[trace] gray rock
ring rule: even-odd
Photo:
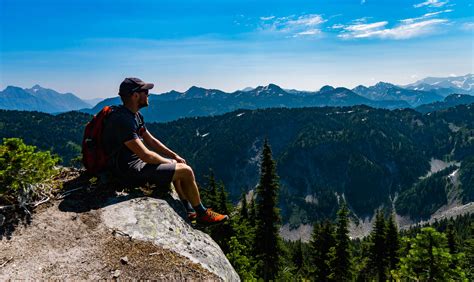
[[[118,278],[121,274],[121,270],[116,270],[111,274],[113,274],[113,278]]]
[[[163,199],[144,197],[132,199],[106,206],[102,210],[102,221],[109,228],[119,233],[129,236],[133,239],[138,240],[148,241],[167,249],[169,249],[188,258],[226,281],[240,281],[239,276],[231,265],[218,245],[212,240],[210,236],[200,231],[193,228],[187,220],[186,212],[175,192]]]

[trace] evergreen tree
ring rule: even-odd
[[[327,277],[332,281],[348,281],[352,280],[352,260],[350,248],[350,239],[348,235],[348,223],[349,225],[348,216],[349,212],[347,207],[345,203],[343,202],[337,214],[337,221],[335,233],[335,246],[331,248],[330,253],[330,259],[329,263],[331,271],[330,275]]]
[[[279,256],[281,251],[279,232],[279,225],[280,219],[279,212],[277,208],[277,200],[279,187],[274,160],[272,158],[271,150],[267,140],[264,141],[262,156],[260,182],[257,188],[256,207],[256,222],[255,245],[255,251],[257,255],[257,274],[266,281],[275,279],[280,269],[280,260]]]
[[[422,228],[420,233],[414,238],[410,240],[410,249],[407,256],[400,259],[400,268],[392,273],[397,280],[408,279],[413,279],[419,281],[432,281],[437,280],[441,281],[456,280],[462,280],[466,277],[459,264],[452,269],[452,263],[454,258],[449,252],[447,245],[447,240],[445,235],[436,231],[433,227]]]
[[[254,197],[252,197],[249,204],[249,222],[250,226],[255,226],[256,220],[256,208],[255,201]]]
[[[465,241],[463,250],[466,254],[465,267],[466,272],[468,281],[474,281],[474,223],[470,223],[470,233],[468,239]]]
[[[218,208],[219,204],[218,191],[217,184],[215,178],[214,173],[212,169],[209,170],[209,175],[206,176],[208,184],[207,183],[207,188],[204,192],[204,199],[203,199],[206,206],[211,207],[215,209]]]
[[[302,269],[303,265],[303,258],[302,245],[301,240],[297,240],[294,244],[292,251],[292,261],[294,265],[296,268],[296,272],[298,272]]]
[[[230,218],[230,224],[232,225],[233,235],[228,242],[229,251],[226,255],[232,265],[243,281],[253,280],[256,278],[255,269],[256,271],[255,260],[253,252],[254,234],[254,228],[249,225],[248,219],[244,219],[238,214]]]
[[[374,275],[378,281],[386,281],[387,257],[386,234],[386,227],[384,215],[382,210],[378,210],[376,214],[376,219],[370,237],[370,246],[369,265]]]
[[[248,207],[246,197],[246,193],[244,192],[241,197],[241,204],[240,215],[242,220],[248,220],[249,218]]]
[[[226,192],[224,183],[220,182],[218,190],[217,198],[218,200],[217,206],[216,208],[219,213],[226,214],[230,214],[230,204],[228,200],[228,193]]]
[[[242,281],[253,281],[255,278],[255,271],[253,262],[248,254],[249,248],[243,244],[239,242],[239,238],[237,236],[233,236],[230,240],[229,245],[229,253],[225,254],[231,264],[239,275]]]
[[[224,253],[226,254],[230,252],[230,245],[231,237],[235,236],[234,224],[230,220],[220,225],[208,227],[211,236],[218,244],[221,248]],[[230,214],[230,204],[228,198],[228,193],[226,192],[224,183],[220,182],[218,186],[217,191],[215,208],[217,212],[225,214]]]
[[[450,254],[456,254],[458,251],[458,245],[456,236],[456,232],[454,228],[452,223],[450,222],[447,227],[446,232],[447,241]]]
[[[387,254],[388,265],[389,273],[397,268],[397,265],[399,261],[400,240],[397,227],[393,213],[389,218],[387,224],[386,242]]]
[[[330,249],[335,246],[335,240],[333,236],[334,230],[333,225],[330,221],[326,221],[321,224],[314,224],[313,229],[312,236],[310,242],[310,261],[313,267],[311,267],[314,271],[313,275],[316,281],[327,281],[330,274],[329,259]]]

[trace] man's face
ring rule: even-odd
[[[138,107],[140,108],[147,107],[149,105],[148,98],[149,94],[149,90],[140,90],[140,92],[137,92],[139,96],[138,99]]]

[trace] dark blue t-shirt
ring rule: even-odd
[[[110,168],[115,169],[119,168],[122,171],[126,171],[133,162],[140,158],[124,145],[125,142],[135,139],[141,138],[146,129],[143,117],[140,112],[134,113],[122,105],[113,107],[113,111],[105,121],[103,135],[103,142],[106,154],[109,156],[110,160],[109,164]]]

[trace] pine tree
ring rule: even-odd
[[[250,226],[255,226],[256,220],[256,208],[255,201],[254,197],[252,197],[249,204],[249,222]]]
[[[465,274],[459,265],[452,267],[452,263],[455,258],[449,252],[447,245],[447,240],[445,235],[438,232],[433,228],[432,227],[422,228],[420,233],[414,238],[409,240],[410,244],[410,249],[407,256],[400,259],[400,268],[393,273],[397,280],[412,279],[419,281],[432,281],[437,280],[441,281],[456,280],[465,280]]]
[[[248,208],[247,203],[246,196],[245,192],[243,192],[241,198],[241,204],[240,215],[242,220],[248,220],[249,218]]]
[[[256,207],[256,222],[255,245],[255,249],[257,256],[257,274],[266,281],[275,279],[280,269],[280,261],[279,256],[281,252],[281,240],[279,236],[279,225],[280,219],[279,212],[277,208],[277,200],[279,187],[274,160],[272,158],[272,153],[267,140],[264,141],[262,156],[260,181],[257,188]]]
[[[312,265],[311,269],[315,270],[313,274],[316,281],[327,281],[330,274],[329,261],[330,249],[335,246],[335,240],[333,236],[334,230],[333,225],[330,221],[326,221],[321,224],[314,224],[313,229],[312,236],[310,242],[310,261]]]
[[[467,276],[468,281],[474,281],[474,223],[470,223],[470,232],[467,239],[465,241],[463,250],[466,255],[465,262],[465,268]]]
[[[400,239],[398,233],[398,229],[394,217],[393,213],[389,218],[387,224],[386,244],[387,252],[388,267],[389,273],[397,268],[397,265],[399,261]]]
[[[296,272],[300,271],[302,269],[303,265],[303,259],[302,244],[301,240],[297,240],[294,244],[292,252],[292,261],[294,265],[296,268]]]
[[[456,233],[453,225],[452,222],[450,222],[447,227],[446,232],[447,241],[450,254],[456,254],[458,251],[458,245],[456,235]]]
[[[230,212],[230,204],[228,200],[228,193],[226,192],[224,183],[220,182],[218,186],[219,186],[218,190],[217,199],[218,199],[217,206],[216,208],[219,213],[225,214],[229,214]]]
[[[376,214],[376,219],[370,237],[370,245],[369,266],[375,275],[374,275],[378,281],[385,281],[386,279],[387,260],[386,231],[386,227],[384,215],[382,210],[378,210]]]
[[[217,184],[215,178],[214,173],[212,169],[209,170],[209,174],[207,177],[208,184],[207,187],[205,194],[205,203],[208,207],[217,208],[219,203],[218,194]]]
[[[335,233],[335,246],[331,248],[330,253],[330,259],[329,263],[331,271],[330,275],[328,276],[329,280],[334,281],[348,281],[352,280],[352,259],[350,249],[350,239],[348,235],[348,216],[349,212],[345,203],[343,202],[337,214],[337,221]]]
[[[208,198],[206,202],[206,205],[208,205],[213,208],[215,208],[219,205],[218,204],[217,185],[215,176],[214,175],[214,171],[210,170],[209,173],[208,180],[208,184],[207,188],[208,192]]]
[[[230,240],[235,234],[234,226],[231,221],[228,221],[223,224],[209,227],[211,236],[218,244],[221,248],[226,255],[230,250]],[[215,208],[217,212],[225,214],[230,214],[230,206],[227,192],[226,192],[224,183],[220,182],[218,185],[216,197],[217,201],[215,205]]]

